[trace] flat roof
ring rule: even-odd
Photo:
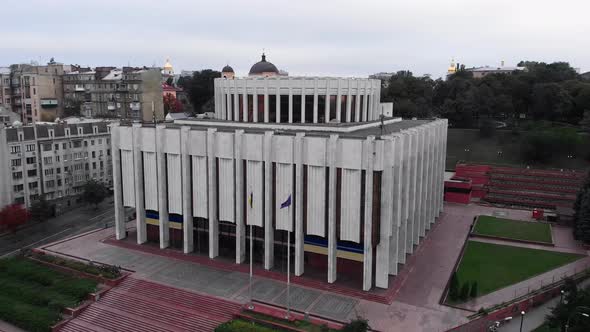
[[[384,121],[383,129],[380,120],[350,123],[324,123],[320,124],[298,123],[249,123],[215,119],[185,119],[164,123],[169,128],[178,128],[186,125],[196,129],[200,129],[205,130],[209,128],[214,128],[219,131],[230,132],[237,130],[243,130],[250,133],[263,133],[266,131],[273,131],[277,134],[294,135],[297,133],[304,132],[308,135],[315,136],[326,136],[337,134],[342,137],[365,138],[372,135],[376,137],[395,133],[431,122],[437,119],[405,120],[398,118],[389,118]],[[153,126],[153,123],[143,123],[144,126]]]

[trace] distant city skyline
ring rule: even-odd
[[[89,66],[162,66],[169,57],[176,71],[210,69],[219,70],[229,63],[239,76],[245,76],[251,65],[258,61],[264,48],[271,63],[293,75],[366,76],[375,72],[409,70],[416,75],[431,74],[433,78],[444,76],[451,59],[468,66],[497,66],[503,61],[508,65],[514,65],[522,59],[547,62],[566,61],[583,72],[590,71],[590,49],[587,45],[590,23],[585,16],[590,10],[590,4],[582,0],[567,0],[560,2],[560,9],[556,10],[554,2],[525,0],[517,2],[503,0],[474,2],[465,0],[391,3],[387,1],[255,1],[232,0],[191,3],[176,0],[164,1],[120,1],[108,0],[90,3],[64,0],[46,1],[30,0],[11,4],[10,12],[27,15],[5,15],[0,33],[0,66],[33,61],[45,63],[52,57],[59,62]]]

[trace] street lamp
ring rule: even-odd
[[[520,328],[520,332],[522,332],[523,324],[525,313],[525,311],[521,311],[521,317]]]
[[[561,290],[560,293],[560,303],[563,303],[563,299],[565,291],[563,290]]]
[[[570,315],[567,320],[565,327],[565,332],[567,332],[569,328],[569,324],[572,317],[576,314],[578,314],[584,317],[589,318],[590,316],[589,314],[583,312],[577,311],[580,309],[586,309],[586,310],[590,309],[590,308],[579,306],[581,307],[577,307]]]

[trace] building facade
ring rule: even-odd
[[[381,85],[380,80],[349,78],[301,77],[286,77],[280,76],[266,77],[254,76],[252,77],[227,79],[223,78],[215,79],[215,113],[217,119],[242,122],[287,123],[348,123],[370,121],[380,118],[380,99]]]
[[[63,210],[75,204],[84,184],[91,178],[100,181],[111,187],[112,183],[111,141],[109,123],[100,121],[71,124],[64,123],[52,124],[41,124],[12,127],[5,127],[0,124],[0,156],[3,164],[0,173],[0,207],[13,203],[18,203],[30,207],[32,203],[41,196],[55,204],[58,210]]]
[[[65,73],[71,71],[71,66],[58,63],[52,61],[46,65],[41,66],[37,65],[19,64],[10,66],[11,107],[13,111],[21,115],[23,123],[27,124],[42,121],[52,121],[63,113],[63,97],[62,78]]]
[[[11,71],[9,67],[0,67],[0,107],[2,107],[6,110],[12,110],[11,99],[12,94],[11,89],[11,79],[10,75]]]
[[[290,241],[296,275],[325,273],[326,280],[331,284],[339,278],[359,280],[359,288],[369,290],[374,287],[388,288],[390,277],[398,274],[398,264],[403,264],[423,238],[442,210],[447,121],[442,119],[404,121],[399,118],[376,120],[379,83],[363,79],[299,78],[284,79],[274,78],[221,80],[216,81],[216,120],[187,119],[165,124],[137,124],[116,126],[112,129],[113,183],[115,198],[116,236],[120,240],[127,236],[124,214],[125,207],[136,208],[136,236],[137,243],[156,242],[161,248],[178,247],[186,253],[197,252],[213,258],[226,257],[241,265],[249,255],[249,238],[253,243],[253,260],[272,270]],[[340,108],[341,123],[319,121],[320,94],[333,105],[335,119]],[[280,102],[298,99],[306,102],[285,104],[286,116],[278,109],[272,117],[270,99],[278,93]],[[247,115],[250,107],[240,103],[243,99],[253,106],[258,94],[262,95],[260,122]],[[360,91],[359,106],[354,109],[353,96],[358,96]]]
[[[67,107],[79,108],[82,115],[89,117],[119,118],[146,121],[153,121],[155,116],[156,120],[162,120],[164,116],[161,84],[162,76],[159,69],[124,67],[120,69],[113,67],[97,67],[93,70],[89,69],[70,72],[64,76],[63,88]]]

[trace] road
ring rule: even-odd
[[[540,306],[533,309],[526,313],[523,322],[523,327],[522,331],[531,331],[543,324],[546,315],[550,313],[551,309],[557,305],[561,299],[560,297],[556,297]],[[500,327],[499,332],[520,332],[520,315],[518,315],[510,322]],[[585,288],[590,286],[590,279],[578,284],[578,288]]]
[[[41,223],[34,224],[25,227],[19,230],[14,234],[6,234],[0,236],[0,256],[9,254],[19,249],[38,246],[72,236],[98,228],[104,228],[105,224],[111,226],[114,221],[114,208],[112,202],[112,197],[108,197],[96,210],[93,206],[83,206]]]

